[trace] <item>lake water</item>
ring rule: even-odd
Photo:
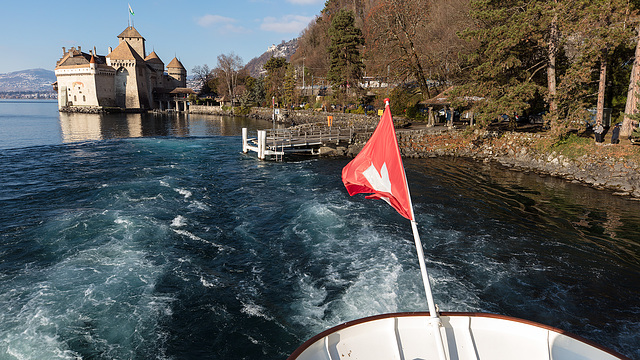
[[[0,101],[0,359],[283,359],[310,336],[338,323],[378,313],[427,310],[409,223],[383,202],[348,196],[340,179],[341,169],[350,159],[314,159],[284,163],[262,162],[241,152],[240,128],[268,128],[271,124],[247,119],[192,115],[155,116],[150,114],[108,115],[58,114],[55,102]],[[442,311],[482,311],[514,316],[555,326],[608,346],[634,359],[640,359],[640,203],[558,179],[505,170],[499,166],[458,159],[404,160],[419,228],[433,281],[434,297]]]

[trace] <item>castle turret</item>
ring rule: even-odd
[[[164,70],[164,64],[162,61],[155,52],[154,50],[153,52],[148,55],[144,60],[148,65],[156,71],[160,72],[161,74]]]
[[[174,79],[176,83],[176,87],[186,87],[187,71],[178,59],[175,56],[167,66],[167,72],[170,77]]]

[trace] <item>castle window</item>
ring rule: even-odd
[[[78,101],[77,100],[77,96],[74,95],[74,102]]]
[[[86,97],[87,96],[83,95],[83,102],[86,102]]]

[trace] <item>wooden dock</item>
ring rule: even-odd
[[[323,146],[332,145],[348,144],[351,142],[355,129],[351,128],[308,126],[293,127],[295,128],[258,130],[256,138],[249,138],[247,129],[243,128],[242,132],[243,144],[243,152],[246,153],[252,151],[257,153],[259,159],[264,160],[282,160],[285,155],[300,154],[314,155],[318,153],[318,149]]]

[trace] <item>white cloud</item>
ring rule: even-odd
[[[226,25],[231,24],[236,22],[238,20],[217,15],[207,14],[203,16],[196,19],[196,21],[200,26],[205,27],[209,27],[213,25],[222,25],[220,24]]]
[[[220,33],[247,33],[251,31],[241,26],[234,25],[238,22],[238,20],[218,15],[207,14],[203,16],[196,19],[196,23],[202,27],[209,28],[213,28],[217,29]]]
[[[293,33],[297,34],[307,27],[307,26],[315,17],[311,17],[296,15],[285,15],[281,18],[269,17],[264,18],[260,28],[265,31],[268,31],[282,33]]]

